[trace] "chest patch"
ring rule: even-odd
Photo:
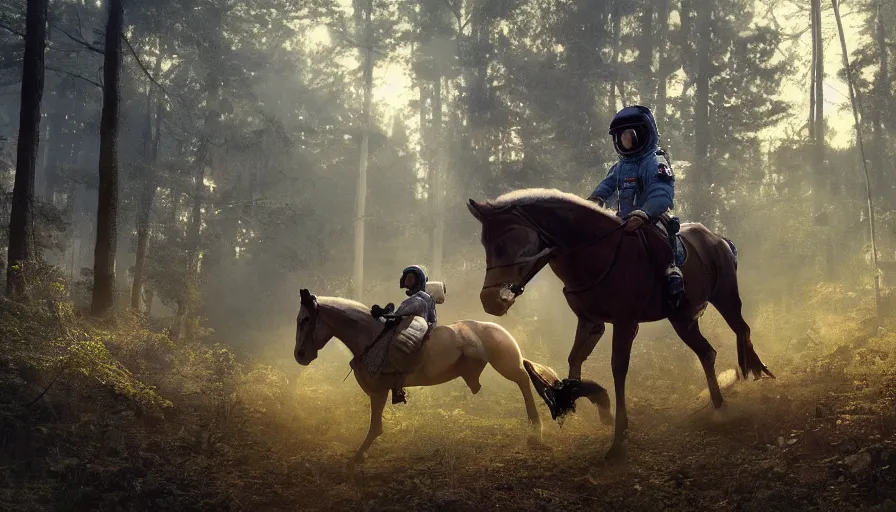
[[[657,178],[665,182],[669,182],[674,180],[674,176],[672,168],[668,165],[664,163],[660,163],[658,166]]]

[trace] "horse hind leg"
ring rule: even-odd
[[[776,378],[760,359],[754,348],[750,338],[750,328],[742,315],[742,302],[736,290],[724,299],[718,298],[711,300],[711,302],[735,334],[739,369],[741,378],[746,379],[751,372],[756,380],[765,374],[772,378]]]
[[[716,351],[702,334],[699,328],[699,322],[695,320],[681,319],[677,319],[671,321],[673,327],[678,335],[688,347],[692,349],[699,358],[705,374],[712,404],[717,409],[721,408],[723,400],[715,370]]]
[[[540,435],[542,427],[540,416],[537,409],[531,385],[529,376],[523,365],[523,358],[518,350],[514,350],[509,350],[495,351],[488,362],[495,370],[499,374],[506,379],[517,384],[523,396],[529,422],[538,433]]]
[[[481,389],[480,377],[487,363],[483,360],[473,359],[464,356],[460,362],[461,368],[461,377],[475,396]]]

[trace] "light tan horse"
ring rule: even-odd
[[[434,386],[461,377],[475,395],[481,388],[479,378],[486,365],[490,364],[499,374],[518,385],[523,396],[529,421],[536,437],[540,439],[542,425],[535,403],[529,376],[523,365],[524,360],[517,342],[509,332],[495,323],[464,320],[453,324],[436,326],[428,339],[419,350],[423,351],[421,363],[418,370],[407,377],[405,387]],[[360,356],[382,331],[384,324],[372,317],[367,306],[351,300],[332,297],[316,297],[307,290],[302,288],[300,309],[297,318],[296,343],[293,356],[300,365],[306,366],[316,359],[319,351],[334,337],[342,341],[355,357]],[[354,462],[360,462],[373,441],[383,433],[382,416],[391,384],[391,380],[374,378],[363,369],[363,365],[356,365],[355,374],[357,382],[370,399],[371,413],[368,434],[354,456]]]

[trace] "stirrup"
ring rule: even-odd
[[[665,276],[668,278],[675,275],[679,279],[683,279],[683,275],[680,269],[675,265],[670,265],[665,272]]]

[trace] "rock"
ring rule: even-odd
[[[825,418],[830,416],[834,413],[829,406],[822,404],[817,404],[815,410],[815,417],[820,419]]]
[[[862,473],[869,469],[872,463],[872,456],[866,451],[862,451],[844,458],[844,462],[850,472],[855,475]]]

